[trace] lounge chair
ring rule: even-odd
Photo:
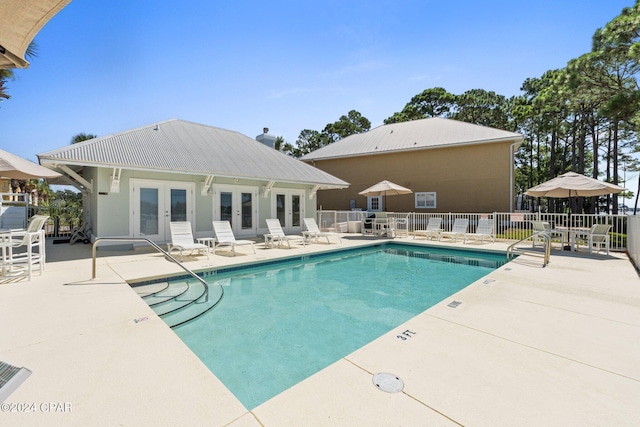
[[[430,217],[427,225],[426,229],[422,230],[415,230],[413,237],[415,240],[416,236],[423,235],[427,238],[433,238],[434,240],[439,239],[439,236],[442,231],[442,217]]]
[[[214,232],[216,236],[217,242],[217,246],[231,246],[232,251],[235,257],[236,254],[235,247],[237,246],[250,245],[252,249],[254,254],[256,253],[253,241],[247,240],[236,240],[229,221],[213,221],[213,226]]]
[[[587,234],[577,235],[576,238],[576,249],[579,249],[580,244],[588,245],[590,254],[594,253],[592,248],[596,247],[599,253],[601,249],[605,249],[608,256],[610,252],[610,239],[609,232],[612,226],[608,224],[594,224],[590,229]]]
[[[477,227],[475,233],[466,233],[465,236],[464,243],[466,243],[468,239],[473,239],[482,243],[483,243],[485,239],[489,239],[493,242],[495,242],[494,229],[494,223],[493,219],[479,219]]]
[[[444,237],[448,237],[456,241],[458,238],[463,239],[467,233],[469,224],[469,218],[456,218],[453,225],[451,231],[447,231],[440,233],[439,241]]]
[[[321,232],[314,218],[304,218],[304,223],[307,230],[303,231],[303,236],[306,238],[307,242],[314,240],[318,241],[318,238],[323,237],[327,239],[327,243],[331,243],[330,242],[329,236],[336,236],[341,244],[342,243],[340,234],[333,232]]]
[[[180,261],[183,262],[183,251],[189,250],[191,255],[196,250],[200,253],[205,252],[208,260],[209,256],[209,248],[204,244],[195,242],[193,237],[191,225],[189,221],[178,221],[176,222],[170,222],[171,242],[167,244],[169,254],[175,250],[179,250],[180,254]]]
[[[264,235],[265,239],[265,247],[273,247],[274,242],[277,241],[278,242],[278,246],[282,246],[283,241],[286,241],[289,248],[291,248],[291,241],[301,241],[304,247],[306,241],[305,237],[300,235],[286,235],[284,232],[278,219],[266,219],[267,226],[269,230],[269,233]]]

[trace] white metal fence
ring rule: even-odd
[[[595,224],[611,224],[610,239],[611,250],[618,251],[625,251],[627,247],[627,224],[629,216],[623,215],[566,214],[558,213],[529,213],[525,212],[511,213],[494,212],[490,213],[443,213],[387,212],[387,216],[404,220],[409,234],[418,229],[425,229],[430,217],[442,217],[442,229],[449,230],[456,218],[469,218],[469,232],[475,232],[479,218],[494,219],[494,228],[497,239],[510,240],[519,240],[533,233],[531,221],[545,221],[550,223],[552,228],[561,227],[588,228]],[[352,232],[361,229],[353,225],[376,213],[364,211],[318,211],[317,222],[322,229],[334,229],[341,232]]]
[[[30,217],[36,214],[48,215],[50,217],[45,224],[44,230],[47,237],[69,237],[75,227],[81,225],[82,209],[78,208],[58,207],[54,208],[48,207],[30,205],[30,198],[28,193],[0,193],[0,229],[22,229],[26,228]]]

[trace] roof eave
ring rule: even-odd
[[[445,144],[441,144],[433,146],[424,146],[413,148],[404,148],[389,150],[376,151],[342,155],[310,158],[301,158],[302,161],[309,162],[324,160],[342,159],[347,158],[367,156],[387,154],[394,153],[423,151],[427,150],[445,148],[455,146],[462,146],[497,143],[513,141],[513,143],[518,143],[517,150],[524,140],[524,136],[520,135],[519,137],[515,136],[496,139],[462,142],[458,142]]]
[[[239,175],[228,174],[211,171],[190,171],[155,168],[146,168],[119,164],[95,163],[83,161],[64,160],[38,155],[39,160],[41,165],[49,165],[54,168],[58,165],[104,168],[119,168],[127,170],[168,173],[196,176],[201,176],[212,175],[225,178],[264,181],[269,181],[274,179],[270,177]],[[342,181],[344,183],[333,183],[313,181],[295,180],[285,180],[279,179],[275,181],[280,183],[315,186],[319,185],[321,189],[343,189],[349,187],[349,183]]]

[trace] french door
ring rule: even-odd
[[[132,225],[133,237],[143,237],[155,241],[167,241],[171,240],[169,221],[189,221],[193,224],[194,184],[190,183],[159,181],[132,180],[132,203]]]
[[[252,187],[219,187],[214,198],[214,218],[223,221],[229,221],[235,236],[255,236],[257,233],[257,189]]]
[[[303,229],[302,225],[304,216],[304,193],[292,191],[281,191],[274,191],[274,196],[272,210],[275,216],[279,221],[285,233],[300,233]]]

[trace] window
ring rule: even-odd
[[[382,209],[382,199],[381,201],[382,196],[371,196],[369,197],[368,198],[368,210],[371,211],[381,211]]]
[[[436,208],[436,192],[415,192],[415,209],[432,209]]]

